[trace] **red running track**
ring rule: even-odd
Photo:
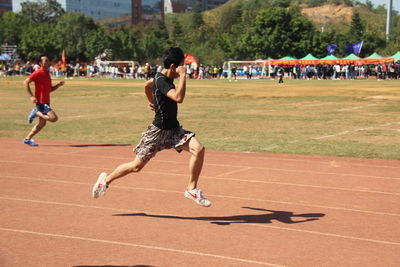
[[[91,197],[91,189],[101,171],[111,172],[116,166],[133,158],[132,146],[99,144],[86,144],[68,141],[42,140],[39,147],[27,147],[18,139],[0,138],[1,217],[0,226],[0,266],[202,266],[400,266],[400,162],[396,161],[274,154],[207,151],[200,186],[213,204],[210,208],[202,208],[182,196],[188,180],[188,154],[165,151],[158,154],[141,172],[117,181],[110,187],[105,197],[96,200]]]

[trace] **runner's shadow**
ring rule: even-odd
[[[87,147],[117,147],[122,146],[120,147],[127,146],[131,146],[131,144],[88,144],[70,145],[47,145],[45,144],[40,146],[57,147],[74,147],[78,148]]]
[[[319,220],[320,217],[324,217],[326,215],[322,213],[316,213],[294,214],[293,212],[283,211],[278,211],[258,208],[246,207],[242,207],[242,208],[259,211],[266,211],[269,213],[260,214],[240,215],[230,216],[208,217],[188,217],[168,215],[155,215],[143,213],[119,214],[115,214],[112,216],[139,216],[168,219],[189,220],[210,221],[210,223],[220,225],[229,225],[235,223],[244,223],[259,224],[272,223],[272,219],[278,221],[282,223],[290,224],[301,223],[312,221]],[[293,218],[305,218],[298,220],[293,220]]]
[[[76,266],[72,266],[75,267],[154,267],[156,266],[148,265],[128,265],[130,266],[124,265],[78,265]]]
[[[140,265],[76,265],[72,267],[156,267],[152,265],[144,265],[138,264]]]
[[[79,145],[67,145],[70,147],[109,147],[126,146],[131,146],[131,144],[81,144]]]

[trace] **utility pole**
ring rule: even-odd
[[[391,31],[391,18],[392,12],[393,0],[388,0],[387,9],[387,17],[386,34],[386,41],[390,40],[389,39],[389,38]]]

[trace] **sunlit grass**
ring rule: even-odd
[[[198,138],[208,149],[343,156],[371,158],[400,159],[400,81],[392,81],[378,82],[374,80],[340,81],[302,81],[286,80],[283,85],[271,80],[259,80],[231,82],[227,80],[189,80],[187,84],[187,96],[184,103],[179,106],[179,119],[184,128],[196,132]],[[76,79],[66,81],[66,85],[52,95],[52,106],[61,119],[56,124],[49,124],[35,139],[54,139],[93,142],[135,144],[153,118],[153,114],[147,107],[142,80]],[[33,105],[22,87],[22,78],[0,78],[0,96],[2,100],[2,108],[0,112],[0,137],[24,137],[31,127],[25,120]]]

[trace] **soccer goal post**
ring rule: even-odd
[[[223,71],[225,75],[230,78],[232,77],[232,69],[236,69],[236,75],[239,77],[246,77],[246,72],[252,72],[250,73],[253,77],[257,77],[260,78],[266,76],[267,68],[266,70],[267,65],[267,61],[225,61],[223,65]]]

